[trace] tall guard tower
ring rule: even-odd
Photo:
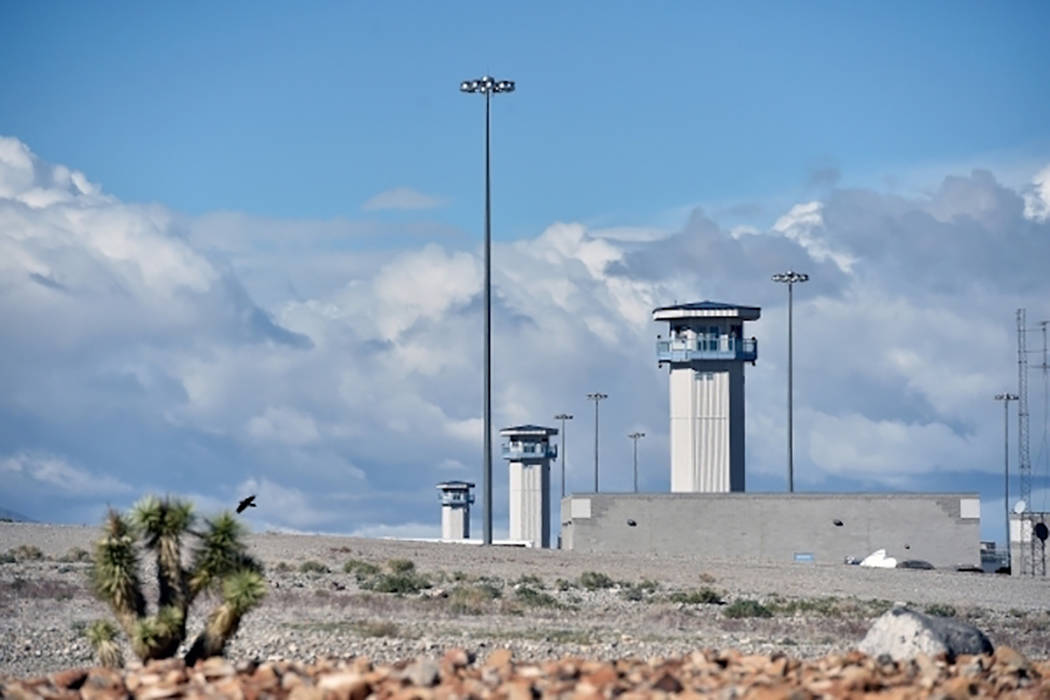
[[[442,515],[442,540],[465,540],[470,539],[470,507],[476,499],[470,490],[476,485],[471,482],[455,480],[438,483],[437,488],[441,491]]]
[[[532,425],[522,425],[502,429],[500,435],[508,440],[502,446],[503,458],[509,461],[509,539],[529,542],[534,547],[550,547],[550,462],[557,457],[557,446],[550,443],[550,438],[558,434],[558,429]]]
[[[656,308],[653,313],[653,321],[669,323],[668,338],[657,337],[657,363],[669,365],[671,492],[742,492],[745,488],[744,435],[744,363],[757,361],[757,340],[744,336],[743,323],[760,318],[760,308],[708,301]]]

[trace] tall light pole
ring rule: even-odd
[[[1006,546],[1006,566],[1011,568],[1010,536],[1009,525],[1009,471],[1008,467],[1009,461],[1009,449],[1008,410],[1009,402],[1019,400],[1018,394],[1005,393],[995,394],[994,399],[1003,402],[1004,410],[1004,504],[1005,524],[1006,528],[1004,537]]]
[[[564,499],[565,495],[565,480],[566,464],[565,441],[565,421],[574,419],[572,414],[561,413],[554,416],[554,419],[561,421],[561,498]]]
[[[787,397],[788,419],[787,439],[788,451],[788,491],[793,493],[793,366],[793,314],[792,310],[793,300],[793,284],[805,282],[809,279],[808,274],[790,271],[774,274],[771,280],[775,282],[788,284],[788,374]]]
[[[598,405],[601,400],[608,398],[607,394],[595,392],[587,394],[587,398],[594,401],[595,405],[595,422],[594,445],[594,492],[598,493],[599,489],[598,470],[599,461],[598,420]]]
[[[484,292],[484,381],[483,512],[483,543],[489,546],[492,542],[492,481],[491,408],[491,278],[490,233],[491,215],[490,161],[490,108],[491,94],[513,92],[515,88],[514,81],[496,80],[487,75],[478,79],[461,82],[460,88],[463,93],[482,93],[485,97],[485,189]]]
[[[645,436],[645,432],[635,432],[628,435],[633,441],[633,459],[634,469],[633,478],[634,492],[638,493],[638,439]]]

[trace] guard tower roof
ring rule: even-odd
[[[744,306],[706,300],[705,301],[654,308],[653,317],[655,321],[685,318],[710,318],[714,317],[729,318],[739,318],[746,321],[757,320],[760,316],[760,307]]]
[[[519,435],[529,435],[550,436],[558,434],[559,429],[529,424],[531,425],[525,425],[509,427],[501,429],[500,434],[504,436]]]
[[[475,483],[459,480],[451,480],[449,481],[445,481],[437,484],[435,488],[446,490],[470,489],[475,487]]]

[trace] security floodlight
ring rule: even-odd
[[[509,89],[501,89],[494,79],[484,75],[481,79],[461,81],[460,90],[467,93],[481,93],[485,95],[485,201],[484,280],[484,449],[483,460],[484,464],[483,483],[483,544],[492,545],[492,454],[491,437],[492,433],[491,420],[491,195],[490,172],[490,92],[509,92],[513,90],[513,81],[499,81],[510,85]]]
[[[788,492],[794,492],[793,469],[793,319],[793,284],[809,281],[809,275],[790,270],[783,273],[776,273],[770,278],[775,282],[788,284],[788,401]]]

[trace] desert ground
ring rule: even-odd
[[[971,620],[997,645],[1010,646],[1034,660],[1050,658],[1050,580],[936,570],[869,569],[853,566],[716,560],[701,556],[599,555],[562,551],[258,532],[248,537],[249,549],[264,562],[270,590],[263,604],[248,614],[227,653],[232,662],[302,660],[367,656],[377,663],[439,655],[449,648],[461,648],[481,658],[499,648],[510,648],[515,659],[540,661],[572,655],[597,660],[686,656],[700,648],[733,649],[745,654],[782,654],[805,660],[850,650],[862,639],[872,620],[899,600],[918,610]],[[89,622],[110,615],[87,588],[84,555],[99,532],[92,527],[0,522],[0,637],[0,676],[26,677],[94,663],[82,631]],[[190,635],[195,634],[212,602],[202,601],[190,621]]]

